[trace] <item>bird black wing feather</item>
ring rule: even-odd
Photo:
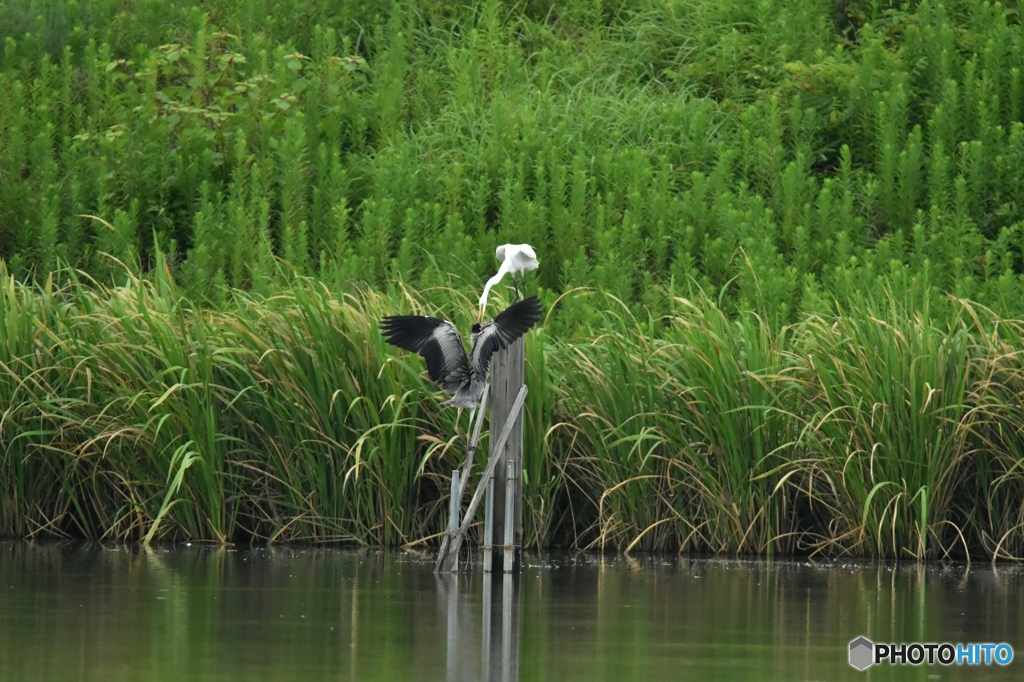
[[[381,330],[387,342],[400,348],[419,353],[426,362],[428,375],[431,379],[449,393],[454,393],[468,376],[469,370],[468,360],[461,337],[454,325],[447,321],[437,318],[422,316],[388,316],[381,320]]]
[[[473,367],[481,376],[485,376],[494,353],[505,348],[522,336],[539,321],[543,313],[543,306],[537,297],[533,296],[513,304],[501,312],[491,321],[484,325],[474,341],[472,352]]]

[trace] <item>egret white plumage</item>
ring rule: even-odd
[[[516,273],[520,273],[523,277],[523,284],[525,292],[525,270],[536,270],[539,265],[534,248],[528,244],[505,244],[497,247],[495,255],[502,263],[497,273],[487,281],[480,299],[480,305],[479,320],[483,318],[490,289],[499,282],[507,274],[511,272],[516,293],[516,299],[520,296],[519,288],[515,278]]]
[[[486,324],[474,323],[472,328],[470,356],[466,354],[462,338],[454,324],[439,318],[413,315],[384,317],[381,322],[381,329],[387,342],[400,348],[419,353],[425,361],[429,378],[453,396],[441,404],[457,406],[456,429],[463,408],[475,408],[483,391],[491,359],[494,353],[505,348],[522,336],[540,320],[543,310],[542,305],[536,297],[530,297],[511,305]]]

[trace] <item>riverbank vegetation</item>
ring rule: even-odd
[[[384,314],[426,309],[464,323],[501,242],[531,242],[542,262],[532,281],[551,312],[528,340],[527,533],[539,545],[762,553],[822,552],[894,557],[1010,557],[1024,554],[1020,355],[1024,297],[1024,36],[1017,7],[985,2],[632,1],[407,3],[49,0],[0,4],[0,196],[0,534],[222,540],[311,539],[397,544],[439,532],[448,472],[460,455],[449,431],[453,416],[437,407],[414,359],[384,351],[374,321]]]
[[[601,311],[595,326],[554,336],[551,323],[527,336],[528,375],[526,485],[526,539],[541,546],[788,554],[813,552],[888,557],[1019,557],[1024,493],[1023,324],[964,300],[950,300],[941,320],[926,306],[912,311],[890,296],[778,328],[754,313],[732,319],[708,300],[672,299],[662,319],[639,318],[610,294],[578,290],[565,298]],[[33,287],[6,281],[0,299],[0,426],[0,531],[5,535],[225,541],[304,540],[391,544],[415,542],[443,528],[447,474],[465,455],[452,433],[454,410],[441,408],[417,358],[392,354],[375,328],[381,315],[401,308],[443,315],[457,293],[446,288],[420,294],[401,286],[337,296],[321,283],[302,278],[268,296],[235,291],[221,309],[195,306],[160,269],[156,277],[113,288],[72,281]],[[455,320],[468,325],[474,306],[464,299]]]

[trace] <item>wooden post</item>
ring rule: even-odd
[[[506,483],[506,503],[505,516],[506,520],[503,550],[504,568],[504,573],[511,573],[513,569],[516,550],[514,534],[514,523],[509,523],[508,519],[514,517],[516,490],[515,464],[510,457],[507,462]]]
[[[470,438],[467,449],[467,456],[461,473],[457,470],[453,470],[452,477],[450,504],[450,521],[440,547],[435,568],[435,572],[439,570],[452,544],[454,537],[461,525],[461,500],[469,481],[474,456],[481,432],[489,395],[486,388],[476,414],[475,425],[472,410],[470,418]]]
[[[517,549],[522,547],[522,459],[524,404],[527,390],[524,381],[524,341],[521,337],[504,350],[496,353],[492,359],[489,392],[477,416],[477,424],[467,457],[472,457],[483,416],[483,407],[490,401],[490,454],[487,465],[461,525],[456,521],[444,537],[435,563],[435,572],[457,570],[459,550],[485,489],[492,493],[488,497],[488,508],[493,522],[485,522],[485,571],[491,571],[492,561],[487,549],[493,546],[493,537],[506,538],[505,571],[511,571],[517,556]],[[452,495],[456,500],[452,513],[456,519],[459,513],[461,493],[468,481],[471,459],[468,459],[461,486],[453,486]],[[506,479],[521,482],[511,488],[514,492],[506,503]],[[507,540],[506,525],[511,533],[511,541]]]
[[[450,516],[448,530],[449,539],[458,529],[460,521],[460,494],[461,490],[460,471],[456,469],[452,471],[450,499]]]
[[[484,537],[483,542],[483,570],[485,574],[489,574],[492,570],[493,559],[494,537],[493,527],[494,517],[494,477],[493,473],[486,479],[486,491]],[[485,481],[481,481],[480,485],[484,485]]]
[[[506,478],[508,462],[512,462],[514,480],[522,481],[523,413],[521,409],[513,416],[514,420],[509,437],[502,450],[497,449],[498,444],[492,437],[490,457],[498,457],[495,473],[493,506],[494,512],[493,534],[495,538],[506,538],[506,523],[512,526],[512,553],[522,546],[522,485],[516,485],[511,518],[506,517]],[[490,401],[491,405],[490,422],[490,434],[500,433],[504,430],[513,404],[524,382],[524,338],[520,338],[493,356],[491,366]]]
[[[472,522],[477,509],[487,487],[484,483],[494,474],[498,458],[490,457],[481,478],[481,482],[478,486],[469,504],[461,525],[452,536],[452,542],[440,552],[435,565],[435,572],[446,571],[453,571],[456,565],[460,547]],[[495,451],[501,451],[510,436],[514,422],[507,420],[497,440]],[[522,385],[511,407],[511,413],[516,416],[524,405],[527,393],[527,387]]]

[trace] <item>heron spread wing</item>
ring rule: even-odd
[[[469,374],[468,360],[461,337],[453,324],[438,318],[422,316],[387,316],[381,320],[381,329],[387,342],[400,348],[419,353],[426,362],[429,378],[451,394],[458,390]]]
[[[543,310],[542,305],[537,297],[533,296],[510,306],[500,313],[491,321],[484,325],[474,340],[472,352],[473,369],[482,377],[486,375],[492,355],[499,350],[503,349],[522,336],[540,320]]]

